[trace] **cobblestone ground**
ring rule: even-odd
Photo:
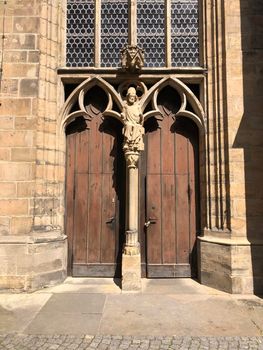
[[[139,337],[117,336],[89,336],[85,335],[81,336],[57,335],[48,336],[46,335],[21,335],[14,334],[10,335],[4,335],[0,336],[0,350],[8,349],[13,350],[35,350],[39,349],[44,350],[70,350],[99,349],[103,350],[126,349],[163,350],[167,349],[206,350],[229,350],[244,349],[263,350],[263,337],[175,337]]]

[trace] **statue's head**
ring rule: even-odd
[[[128,103],[132,104],[137,101],[136,89],[133,87],[129,87],[127,93],[127,99]]]

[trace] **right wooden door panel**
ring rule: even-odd
[[[195,249],[198,226],[197,216],[198,206],[198,131],[194,123],[184,118],[175,121],[171,116],[165,116],[159,127],[154,127],[154,120],[146,125],[146,153],[141,167],[144,168],[145,184],[145,222],[149,224],[144,227],[145,255],[143,259],[146,263],[146,269],[147,277],[190,277],[195,275]]]

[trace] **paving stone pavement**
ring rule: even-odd
[[[142,293],[122,293],[119,287],[109,279],[78,279],[68,278],[63,284],[32,293],[0,293],[0,350],[71,350],[100,349],[104,350],[125,349],[163,350],[167,349],[196,350],[241,350],[246,349],[263,350],[263,297],[248,295],[231,295],[200,285],[196,281],[183,279],[171,280],[157,280],[143,281]]]
[[[39,349],[44,350],[83,350],[87,349],[102,350],[114,350],[118,349],[137,350],[163,350],[167,349],[182,350],[241,350],[245,349],[254,350],[263,350],[263,337],[192,337],[188,336],[180,337],[175,336],[171,337],[158,337],[150,336],[146,337],[122,336],[94,336],[84,335],[80,336],[64,335],[36,335],[14,334],[0,335],[0,350],[35,350]]]

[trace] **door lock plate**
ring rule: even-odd
[[[145,223],[144,225],[147,229],[151,224],[155,224],[157,220],[157,219],[148,218],[150,219],[146,222]]]

